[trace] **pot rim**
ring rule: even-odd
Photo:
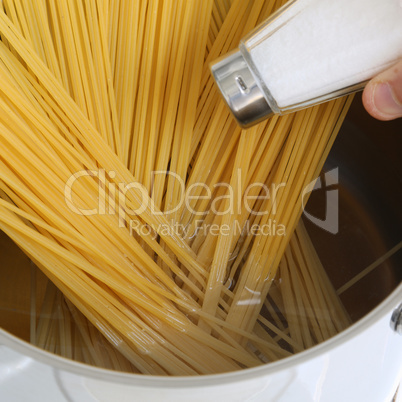
[[[15,336],[0,328],[0,344],[9,347],[15,351],[53,368],[91,379],[105,381],[123,385],[129,385],[134,387],[171,388],[191,388],[222,385],[253,380],[281,371],[288,370],[331,351],[356,337],[379,321],[387,315],[391,316],[392,312],[402,301],[402,282],[383,302],[365,316],[345,330],[333,337],[309,349],[278,361],[261,366],[227,373],[209,375],[174,377],[167,377],[125,373],[91,366],[65,358],[56,355],[39,348]]]

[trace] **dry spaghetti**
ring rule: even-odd
[[[158,375],[190,375],[223,372],[260,365],[314,345],[347,326],[348,320],[333,291],[328,297],[321,289],[329,286],[303,232],[297,232],[285,253],[302,211],[303,189],[318,175],[352,100],[345,98],[285,117],[276,117],[248,131],[239,129],[212,84],[208,71],[208,61],[237,45],[239,37],[281,5],[283,1],[165,0],[120,1],[40,0],[35,2],[6,0],[0,13],[0,66],[2,77],[0,84],[0,229],[13,239],[64,295],[49,287],[34,337],[38,345],[65,356],[107,367]],[[315,313],[304,322],[296,322],[290,315],[290,304]],[[335,305],[329,323],[314,306]],[[282,275],[289,278],[283,290],[273,283],[279,266]],[[283,308],[287,326],[281,321],[273,305]],[[60,318],[58,327],[45,317],[50,313]],[[275,325],[261,314],[267,308]],[[263,230],[274,226],[279,229],[275,234]],[[86,351],[78,345],[90,345]],[[99,349],[108,351],[104,358]]]

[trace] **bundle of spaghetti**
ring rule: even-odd
[[[214,1],[125,0],[109,2],[69,0],[62,3],[49,0],[35,2],[6,0],[0,15],[0,67],[2,78],[0,85],[0,228],[11,237],[71,302],[139,372],[176,375],[224,372],[257,365],[287,353],[273,338],[253,331],[282,256],[300,217],[304,189],[318,174],[350,104],[350,98],[338,100],[294,115],[274,118],[248,131],[239,129],[205,75],[209,60],[233,46],[238,34],[248,30],[283,2],[233,1],[205,60]],[[272,236],[247,230],[249,222],[262,228],[275,220],[285,228],[283,235]],[[200,226],[228,227],[228,232],[199,231]],[[284,183],[284,188],[267,198],[266,190]],[[224,188],[239,196],[233,203]],[[183,201],[183,191],[192,195]]]
[[[111,345],[103,336],[70,301],[66,299],[60,291],[56,288],[52,282],[48,281],[44,298],[39,316],[34,326],[35,335],[35,341],[30,341],[35,345],[48,351],[73,360],[105,368],[128,372],[135,372],[135,367],[115,349]]]
[[[192,323],[185,316],[173,310],[173,317],[168,312],[168,300],[163,301],[157,293],[166,293],[175,299],[174,292],[180,293],[180,302],[186,304],[187,297],[161,270],[153,277],[149,275],[154,263],[142,250],[127,230],[119,230],[118,224],[120,219],[127,219],[126,215],[99,215],[90,219],[77,215],[64,205],[64,184],[70,179],[69,174],[83,167],[93,171],[97,164],[90,163],[95,152],[100,160],[105,159],[103,155],[109,148],[95,135],[91,136],[91,130],[81,129],[80,141],[92,152],[87,154],[82,147],[78,148],[80,155],[64,139],[60,132],[53,127],[51,123],[57,124],[61,132],[68,132],[58,119],[49,123],[44,117],[44,113],[37,112],[18,91],[20,84],[25,85],[37,99],[37,108],[43,101],[33,88],[34,80],[16,81],[10,75],[2,88],[4,98],[1,103],[3,120],[2,140],[7,160],[2,167],[3,189],[17,205],[30,211],[24,213],[6,202],[2,203],[2,229],[21,245],[34,261],[39,263],[54,282],[89,315],[96,316],[104,304],[105,313],[111,321],[110,310],[117,314],[105,301],[109,297],[95,281],[91,284],[97,290],[91,294],[84,284],[89,278],[81,271],[77,271],[77,266],[96,278],[112,285],[115,291],[123,292],[128,301],[113,300],[120,310],[126,311],[125,303],[142,302],[143,306],[137,308],[137,314],[143,314],[142,308],[150,309],[160,318],[181,325],[181,331]],[[198,351],[216,364],[222,359],[220,371],[237,367],[219,356],[213,349],[234,353],[233,357],[244,364],[257,364],[257,360],[244,354],[238,347],[223,345],[219,340],[208,339],[205,351],[197,344]],[[130,282],[138,284],[141,277],[134,270],[132,264],[141,265],[145,258],[147,270],[142,273],[150,282],[159,283],[161,275],[165,283],[154,291],[150,290],[151,285],[143,281],[144,288],[140,292],[150,293],[151,301],[129,286],[125,289],[112,276],[114,266],[116,270],[113,276],[121,277],[122,266],[129,270],[123,274],[131,277]],[[161,234],[167,244],[175,244],[175,254],[191,272],[195,278],[204,272],[183,242],[178,239],[179,244],[174,243],[171,235]],[[99,178],[93,177],[84,186],[77,182],[78,203],[86,201],[81,207],[87,209],[91,201],[95,199]],[[21,54],[29,59],[30,53],[24,52],[26,44],[21,37],[15,38],[16,32],[8,29],[10,23],[2,24],[2,34],[8,34],[8,41],[22,46]],[[55,84],[51,95],[66,102],[68,108],[68,99],[48,73],[41,84]],[[172,356],[167,361],[165,357],[160,358],[160,364],[167,366],[171,373],[183,372],[183,364],[175,363],[176,358]],[[79,131],[48,98],[47,106],[53,105],[53,110],[72,132]],[[36,74],[36,78],[41,81],[44,69],[33,56],[29,64]],[[136,329],[126,325],[127,317],[117,319],[121,331],[127,335]],[[120,174],[127,174],[113,153],[109,151],[110,163],[115,163]],[[194,326],[185,330],[192,333],[202,342],[203,334]],[[153,244],[162,260],[169,265],[170,260],[158,246]],[[39,228],[39,233],[35,232],[20,219],[16,215],[28,220]],[[107,270],[100,268],[97,263],[91,264],[94,258],[109,265]],[[191,349],[187,342],[180,342],[180,347],[186,349],[189,360]],[[164,224],[163,217],[149,212],[141,215],[159,219]],[[52,227],[40,220],[40,214],[52,220]],[[152,324],[161,331],[163,325],[154,317]],[[214,371],[201,367],[201,363],[193,363],[200,372]],[[131,193],[127,195],[133,206],[139,201]],[[79,118],[73,122],[79,126],[84,118],[77,107]],[[125,311],[133,321],[139,320],[133,312]],[[166,285],[177,289],[171,294],[164,289]],[[197,306],[190,301],[186,308],[192,310]],[[13,58],[4,48],[3,57]],[[148,328],[141,328],[141,334],[147,331],[154,333]],[[81,302],[81,298],[86,296],[94,298]],[[154,226],[158,221],[146,222]],[[98,326],[101,319],[97,317],[96,322]],[[164,303],[163,314],[159,311]],[[30,205],[24,204],[27,197]],[[170,331],[164,328],[163,335]],[[27,189],[33,182],[35,187]],[[136,356],[136,364],[141,360]],[[212,345],[210,353],[206,350]],[[40,68],[35,68],[37,62]]]
[[[280,276],[282,280],[279,286],[282,294],[281,313],[286,318],[291,338],[305,349],[332,337],[346,328],[351,324],[351,320],[339,298],[324,269],[302,222],[300,221],[280,263]]]
[[[153,171],[166,171],[171,159],[171,153],[176,156],[172,159],[180,163],[180,158],[187,155],[185,150],[192,137],[184,134],[192,130],[192,122],[198,97],[192,95],[199,93],[200,76],[204,61],[201,49],[205,49],[213,1],[186,1],[182,0],[174,3],[158,1],[140,2],[134,6],[129,1],[113,1],[114,19],[110,25],[118,28],[112,35],[110,50],[112,63],[114,67],[114,79],[120,114],[122,143],[125,151],[124,162],[150,192]],[[158,190],[167,177],[158,175],[154,178],[157,182],[153,196],[157,206],[161,206],[163,193]],[[185,166],[189,162],[185,160],[180,164]],[[136,15],[126,16],[128,11]],[[184,150],[179,154],[178,149]]]
[[[259,316],[254,332],[262,337],[269,333],[278,344],[295,353],[309,348],[332,337],[345,329],[351,324],[351,320],[330,280],[301,219],[280,262],[280,268]]]
[[[308,348],[329,338],[340,332],[351,324],[351,320],[337,295],[315,250],[311,240],[301,220],[300,221],[281,261],[278,274],[254,329],[255,334],[268,341],[273,340],[285,348],[274,352],[260,344],[251,342],[248,347],[258,354],[262,360],[269,362],[289,356],[291,351],[295,353]],[[110,346],[100,332],[61,293],[49,280],[39,317],[34,329],[36,335],[34,344],[46,350],[77,361],[119,371],[135,372],[133,365],[118,352]]]
[[[3,3],[5,11],[12,21],[16,30],[26,39],[28,43],[62,85],[96,129],[119,156],[121,149],[116,104],[112,84],[107,42],[105,41],[104,24],[87,24],[98,16],[102,18],[102,9],[97,2],[58,2],[39,0],[38,2],[5,0]]]
[[[193,248],[206,265],[212,262],[208,285],[205,290],[206,298],[211,291],[215,294],[213,303],[204,304],[204,309],[214,314],[219,304],[223,282],[228,274],[229,259],[234,259],[235,270],[241,268],[237,281],[247,280],[249,274],[251,282],[237,282],[236,297],[226,320],[230,320],[232,314],[236,326],[241,326],[243,317],[251,318],[250,323],[244,329],[250,330],[261,306],[255,301],[256,296],[262,303],[269,288],[270,280],[274,277],[279,259],[267,263],[263,261],[281,255],[301,213],[301,209],[288,209],[284,210],[284,206],[293,205],[301,205],[302,191],[313,179],[325,160],[316,158],[327,153],[348,107],[344,99],[333,103],[291,116],[272,120],[268,125],[257,127],[250,137],[250,131],[242,133],[243,137],[234,152],[238,153],[233,166],[226,158],[230,158],[228,143],[222,145],[222,151],[216,152],[218,166],[211,162],[212,168],[208,170],[196,160],[187,182],[188,188],[201,182],[210,189],[225,181],[225,176],[233,179],[228,185],[237,198],[244,201],[253,185],[257,185],[257,190],[265,191],[259,183],[263,183],[268,192],[273,190],[268,199],[255,210],[251,202],[248,209],[243,204],[241,211],[237,215],[230,210],[222,216],[222,211],[229,207],[216,208],[218,200],[224,198],[219,194],[212,194],[212,202],[206,197],[202,197],[204,186],[198,186],[196,196],[197,205],[191,205],[191,211],[198,211],[189,220],[190,210],[186,209],[181,225],[189,228],[187,237],[193,241]],[[245,229],[248,221],[263,228],[277,224],[287,229],[285,234],[268,236],[258,235],[249,237],[250,242],[244,244],[243,252],[255,247],[248,255],[247,261],[233,255],[240,239],[241,230],[234,231],[235,226]],[[201,160],[213,151],[212,135],[210,141],[201,142],[201,148],[198,156]],[[199,229],[203,224],[206,228],[216,226],[230,227],[229,233],[218,234]],[[297,179],[295,192],[289,190]],[[232,204],[230,209],[238,211],[238,205]],[[285,187],[285,189],[276,193],[275,188]],[[219,138],[214,144],[215,149],[220,142]],[[300,175],[301,168],[305,168],[304,175]],[[341,115],[340,121],[333,116]],[[257,139],[254,150],[252,142]],[[231,197],[226,197],[228,202],[232,201]],[[203,146],[208,147],[204,154]],[[263,133],[261,142],[257,141]],[[263,287],[256,290],[255,285]],[[266,143],[266,149],[260,146]],[[223,248],[220,240],[226,244]],[[266,247],[273,247],[269,252]],[[288,215],[291,210],[293,216]],[[261,278],[267,279],[264,283]]]
[[[337,132],[341,120],[329,118],[332,113],[344,115],[348,107],[344,99],[331,104],[297,114],[287,141],[283,148],[283,157],[279,154],[280,161],[275,167],[271,183],[278,185],[285,184],[283,191],[278,192],[274,205],[263,206],[262,211],[269,211],[260,218],[259,227],[268,227],[276,222],[282,224],[287,233],[283,236],[264,236],[261,232],[253,237],[247,251],[247,257],[242,266],[234,290],[235,295],[231,304],[226,321],[249,331],[253,327],[262,303],[265,299],[279,262],[288,241],[302,212],[301,206],[303,195],[303,191],[318,173],[316,168],[322,166],[323,156],[327,154],[334,138],[330,132]],[[321,133],[318,137],[310,131],[313,126]],[[289,205],[298,205],[300,208],[288,208]],[[251,303],[246,302],[251,299]]]

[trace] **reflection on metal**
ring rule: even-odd
[[[395,309],[391,317],[391,322],[390,324],[392,329],[399,334],[402,335],[402,303],[401,303],[398,308]]]

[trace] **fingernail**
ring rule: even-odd
[[[398,102],[393,91],[391,87],[388,83],[380,83],[376,85],[374,92],[374,104],[377,110],[385,117],[397,117],[402,116],[402,103]]]

